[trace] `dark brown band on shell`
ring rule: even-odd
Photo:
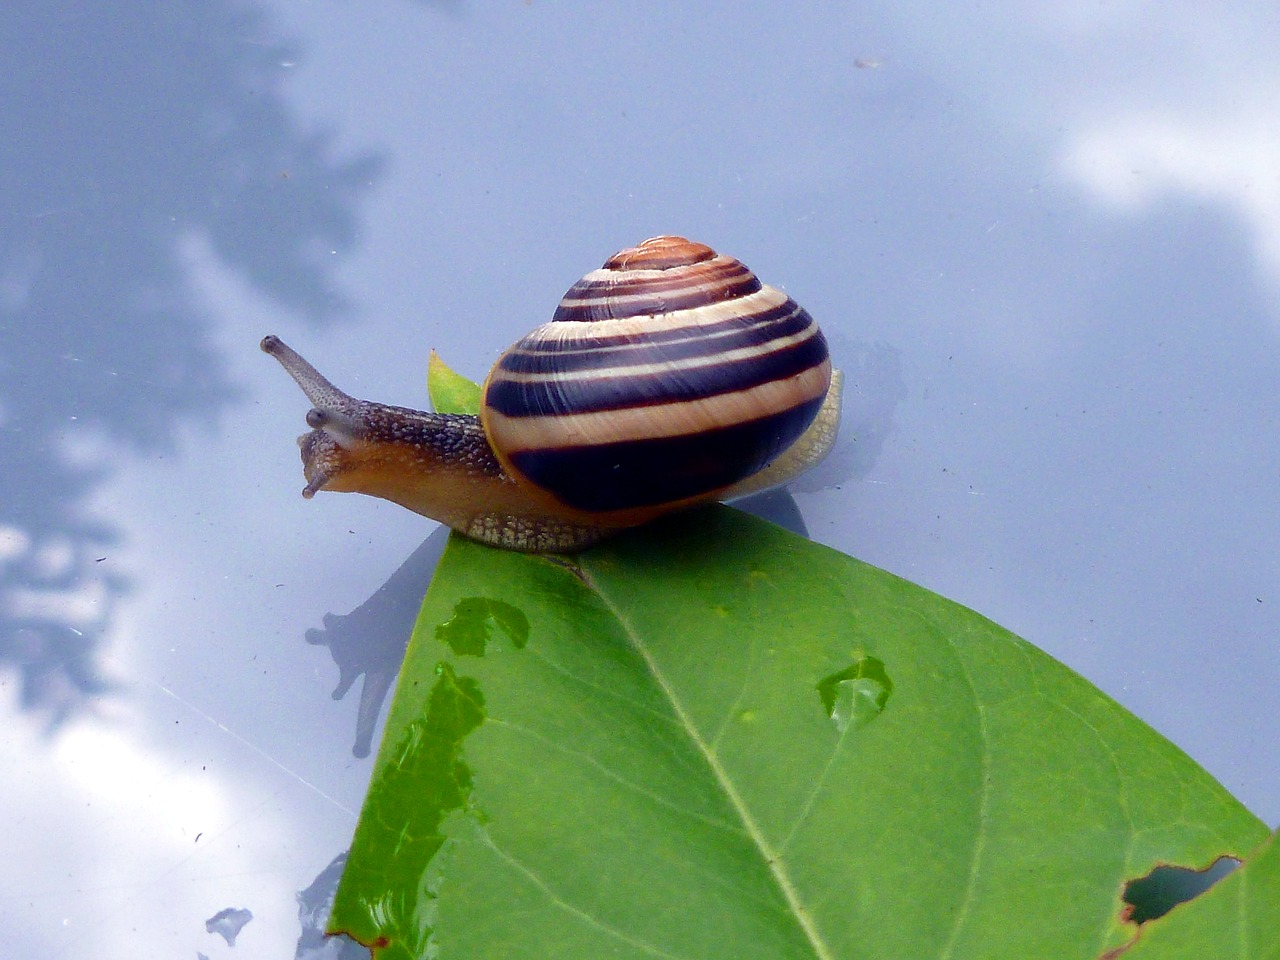
[[[726,487],[762,469],[795,440],[813,418],[822,402],[822,397],[756,420],[691,435],[647,439],[594,446],[526,451],[513,455],[512,462],[518,471],[545,489],[555,490],[562,501],[577,509],[600,512],[673,503]]]

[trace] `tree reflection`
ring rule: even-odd
[[[280,93],[292,51],[275,43],[261,14],[238,2],[130,0],[105,5],[49,0],[8,10],[0,36],[5,111],[0,112],[0,187],[5,225],[0,234],[0,650],[0,662],[18,670],[23,707],[45,712],[54,725],[104,685],[94,653],[125,580],[110,568],[115,529],[84,512],[83,504],[105,473],[72,461],[71,451],[88,441],[149,453],[171,450],[180,423],[214,418],[235,395],[182,266],[182,240],[198,235],[260,290],[320,321],[333,318],[346,306],[331,281],[328,252],[349,246],[355,231],[354,205],[380,165],[376,158],[337,159],[327,135],[302,128]]]

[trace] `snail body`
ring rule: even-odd
[[[306,419],[312,431],[300,438],[308,498],[319,490],[356,491],[389,499],[483,542],[519,550],[557,552],[579,550],[618,530],[690,505],[734,497],[783,482],[822,459],[833,445],[839,417],[839,378],[834,379],[825,339],[809,314],[784,293],[761,283],[741,262],[679,237],[657,237],[616,254],[568,290],[551,320],[521,339],[501,356],[484,382],[480,417],[430,413],[354,399],[339,390],[275,336],[263,339],[261,348],[281,362],[314,404]]]

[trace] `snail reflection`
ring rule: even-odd
[[[763,284],[741,262],[679,237],[658,237],[619,252],[568,290],[551,319],[504,352],[486,379],[480,416],[429,413],[351,398],[274,335],[264,339],[261,347],[283,365],[314,405],[306,418],[313,431],[300,438],[308,498],[320,490],[360,492],[391,500],[485,543],[521,551],[578,551],[615,532],[678,509],[744,495],[786,482],[822,460],[834,445],[840,412],[840,378],[832,370],[826,340],[808,313],[780,290]]]

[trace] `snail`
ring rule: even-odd
[[[339,390],[276,336],[265,337],[260,348],[280,362],[314,405],[305,418],[312,431],[299,438],[308,499],[320,490],[360,492],[390,500],[484,543],[529,552],[572,552],[670,511],[750,493],[785,482],[822,459],[833,446],[840,412],[840,377],[831,367],[826,340],[808,313],[783,292],[763,284],[741,262],[683,238],[664,235],[619,252],[568,290],[551,319],[502,353],[483,384],[481,413],[477,416],[431,413],[355,399]]]

